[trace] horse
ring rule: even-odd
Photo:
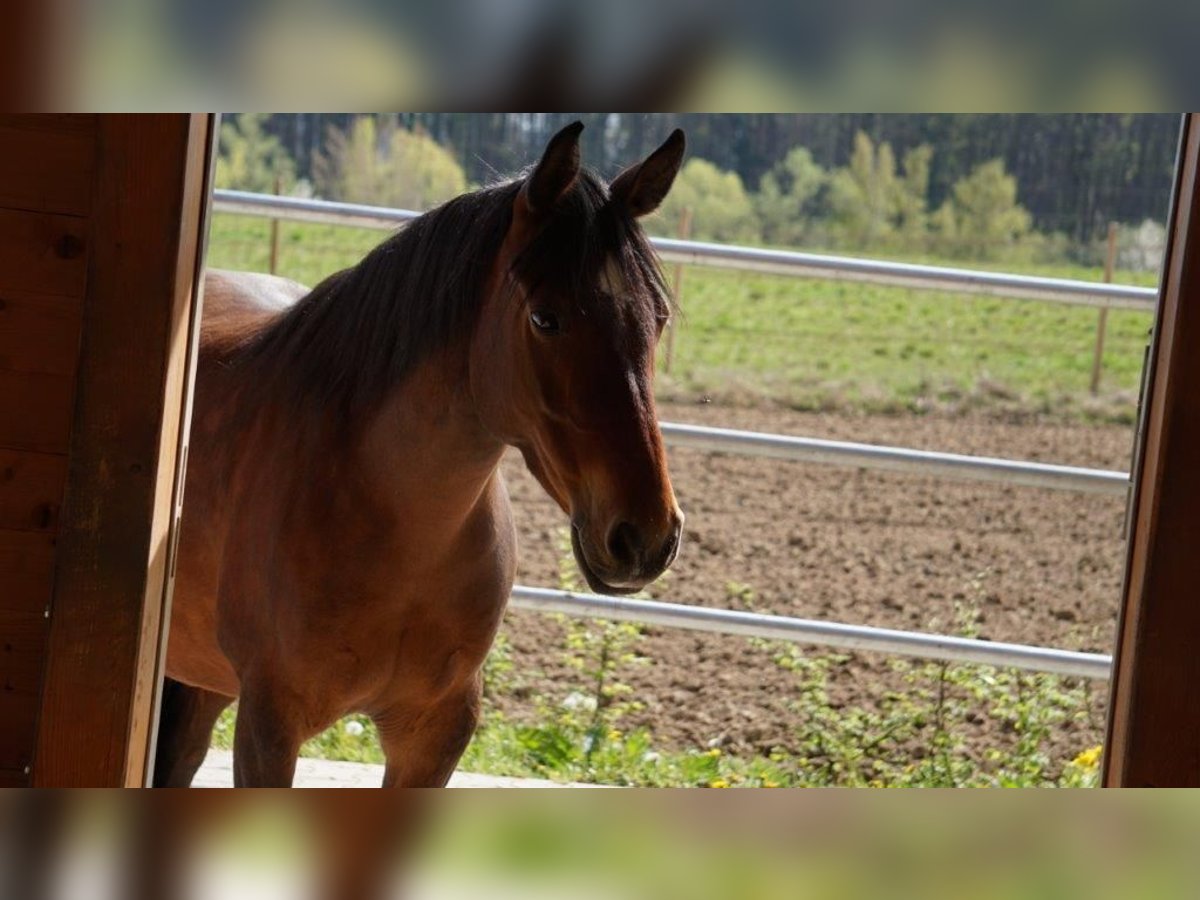
[[[581,165],[579,121],[555,134],[535,166],[516,179],[460,196],[408,223],[354,265],[309,289],[273,275],[207,272],[173,603],[153,782],[162,786],[188,786],[207,753],[215,720],[238,700],[233,752],[235,786],[291,786],[300,745],[348,713],[363,713],[375,722],[386,762],[383,786],[444,786],[478,723],[482,665],[500,624],[515,576],[516,534],[499,464],[507,447],[517,447],[531,473],[567,516],[574,558],[592,590],[620,594],[639,590],[666,570],[679,552],[683,518],[671,484],[653,398],[654,352],[673,308],[656,255],[637,220],[658,208],[678,174],[686,142],[680,129],[643,160],[623,170],[610,184]]]

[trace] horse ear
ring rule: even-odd
[[[562,129],[552,137],[534,171],[526,180],[519,194],[519,199],[528,213],[539,215],[549,212],[557,202],[574,184],[580,172],[581,160],[579,138],[584,126],[581,121],[576,121]]]
[[[686,145],[684,133],[681,129],[675,129],[664,143],[645,160],[622,171],[610,186],[610,194],[615,201],[622,203],[633,217],[644,216],[656,210],[669,191],[680,169]]]

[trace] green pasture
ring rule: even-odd
[[[1099,313],[1096,309],[1045,302],[888,287],[838,281],[765,276],[693,266],[684,269],[681,307],[669,368],[664,345],[660,354],[661,395],[709,398],[721,402],[775,402],[800,408],[851,408],[877,412],[980,411],[1002,410],[1119,421],[1131,420],[1151,314],[1117,309],[1108,314],[1100,388],[1095,397],[1089,391]],[[334,226],[280,223],[278,273],[310,285],[354,262],[384,237],[380,231]],[[217,267],[263,271],[269,269],[270,225],[264,220],[225,214],[214,216],[208,262]],[[1024,273],[1101,280],[1099,269],[1045,265],[1024,267]],[[1154,285],[1153,274],[1118,272],[1117,282]]]

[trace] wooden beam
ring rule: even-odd
[[[1184,120],[1158,314],[1150,352],[1136,449],[1123,604],[1119,623],[1103,781],[1108,786],[1200,786],[1200,601],[1200,366],[1200,118],[1190,113]]]
[[[170,589],[169,564],[178,512],[177,484],[190,385],[189,347],[195,335],[213,117],[204,115],[102,116],[97,125],[96,185],[88,231],[87,280],[82,316],[82,340],[48,638],[48,655],[32,778],[36,786],[132,786],[145,784],[163,630]]]
[[[87,216],[90,210],[94,160],[93,148],[96,122],[96,116],[44,116],[0,116],[0,142],[5,148],[6,165],[0,168],[0,207]]]

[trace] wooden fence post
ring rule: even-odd
[[[270,243],[269,272],[273,275],[277,274],[279,253],[279,232],[280,224],[277,218],[270,219]],[[282,191],[282,182],[280,176],[276,175],[274,181],[274,195],[280,195]]]
[[[668,324],[663,368],[666,373],[670,372],[673,355],[675,334],[677,327],[677,316],[673,315]],[[676,310],[682,310],[682,291],[684,272],[683,263],[677,263],[674,270],[673,287],[672,291]],[[677,234],[680,240],[688,240],[691,234],[692,214],[690,207],[684,207],[681,213]]]
[[[1098,392],[1101,374],[1108,308],[1104,306],[1099,309],[1093,364],[1090,385],[1090,391],[1095,396]],[[1111,283],[1114,271],[1117,245],[1117,222],[1110,222],[1108,228],[1106,254],[1103,279],[1105,283]]]

